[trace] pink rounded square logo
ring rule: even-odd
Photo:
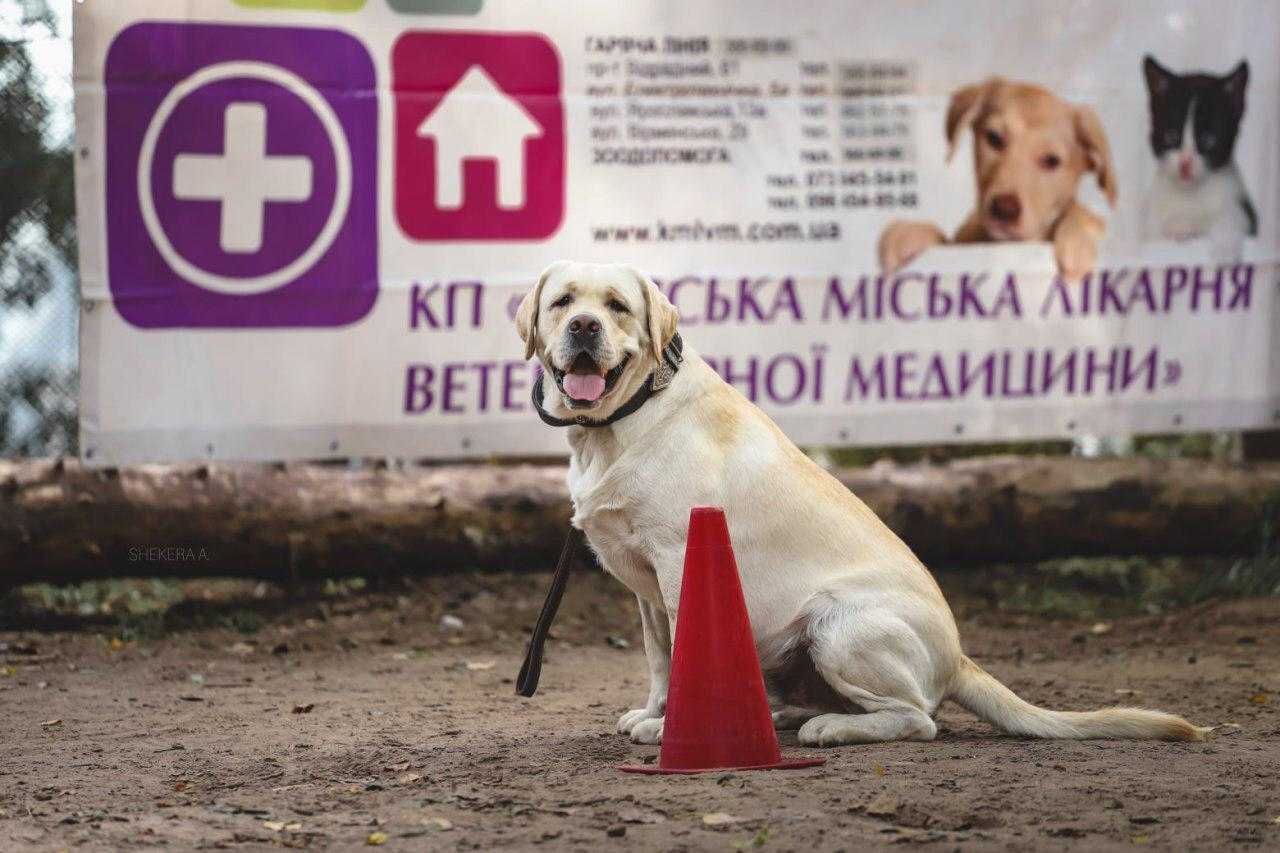
[[[371,310],[378,292],[376,214],[376,77],[370,56],[354,37],[331,29],[146,23],[127,28],[113,42],[106,61],[106,191],[109,285],[116,308],[129,323],[144,328],[338,326],[357,321]]]
[[[395,105],[396,217],[404,233],[414,240],[535,240],[553,235],[563,219],[565,186],[565,136],[559,59],[550,41],[537,34],[454,32],[406,32],[393,47],[392,68]]]

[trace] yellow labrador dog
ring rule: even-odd
[[[954,92],[945,118],[950,160],[963,130],[972,127],[978,205],[956,232],[952,242],[1052,241],[1060,273],[1067,279],[1077,279],[1092,270],[1105,223],[1074,198],[1082,175],[1092,170],[1111,207],[1117,202],[1117,181],[1108,143],[1098,116],[1087,106],[1069,104],[1045,89],[1032,85],[993,78]],[[904,266],[930,246],[947,242],[946,235],[933,222],[899,221],[890,224],[882,234],[878,248],[881,267],[887,275]]]
[[[800,743],[821,746],[935,737],[934,712],[948,698],[1007,732],[1034,737],[1200,739],[1208,730],[1166,713],[1125,707],[1082,712],[1051,711],[1026,703],[963,654],[952,614],[935,580],[905,544],[844,486],[803,454],[765,414],[719,377],[690,347],[679,344],[676,310],[652,282],[632,267],[558,262],[549,267],[518,309],[516,320],[528,357],[537,356],[545,371],[533,398],[544,420],[565,427],[572,452],[568,480],[574,507],[573,524],[583,530],[604,567],[637,595],[652,681],[645,705],[622,715],[617,728],[638,743],[660,743],[690,506],[719,505],[726,511],[751,621],[779,728],[798,728]]]

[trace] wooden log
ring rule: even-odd
[[[563,465],[454,465],[435,467],[351,467],[316,464],[141,466],[119,469],[89,469],[74,461],[0,461],[0,586],[42,581],[61,583],[117,576],[243,576],[288,583],[341,575],[422,574],[464,569],[547,570],[553,565],[570,515]],[[938,465],[880,465],[837,472],[840,479],[860,496],[927,561],[936,564],[1034,560],[1058,556],[1102,554],[1244,554],[1256,551],[1263,520],[1280,490],[1280,465],[1227,466],[1192,460],[990,457]]]
[[[1086,460],[1064,457],[999,456],[957,461],[942,465],[875,465],[866,469],[841,471],[840,479],[871,506],[926,562],[944,564],[1029,561],[1067,556],[1100,555],[1246,555],[1259,551],[1265,517],[1276,512],[1280,489],[1280,464],[1226,465],[1201,460],[1129,458]]]

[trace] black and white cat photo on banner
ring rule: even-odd
[[[1258,215],[1233,154],[1245,112],[1250,65],[1243,60],[1227,74],[1173,72],[1150,55],[1142,63],[1150,100],[1150,142],[1157,164],[1144,215],[1144,238],[1179,240],[1208,238],[1216,260],[1239,260],[1244,238],[1258,235]]]

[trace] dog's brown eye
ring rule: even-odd
[[[998,151],[1003,150],[1005,145],[1005,141],[1001,134],[993,130],[987,130],[985,133],[985,139],[988,145]]]
[[[1061,164],[1061,158],[1054,154],[1047,154],[1041,157],[1040,164],[1043,169],[1050,171],[1057,169]]]
[[[612,299],[607,303],[607,307],[614,312],[626,314],[630,312],[628,306],[624,303],[617,299]]]
[[[572,294],[566,293],[551,303],[551,307],[556,308],[564,307],[570,304],[573,300]]]

